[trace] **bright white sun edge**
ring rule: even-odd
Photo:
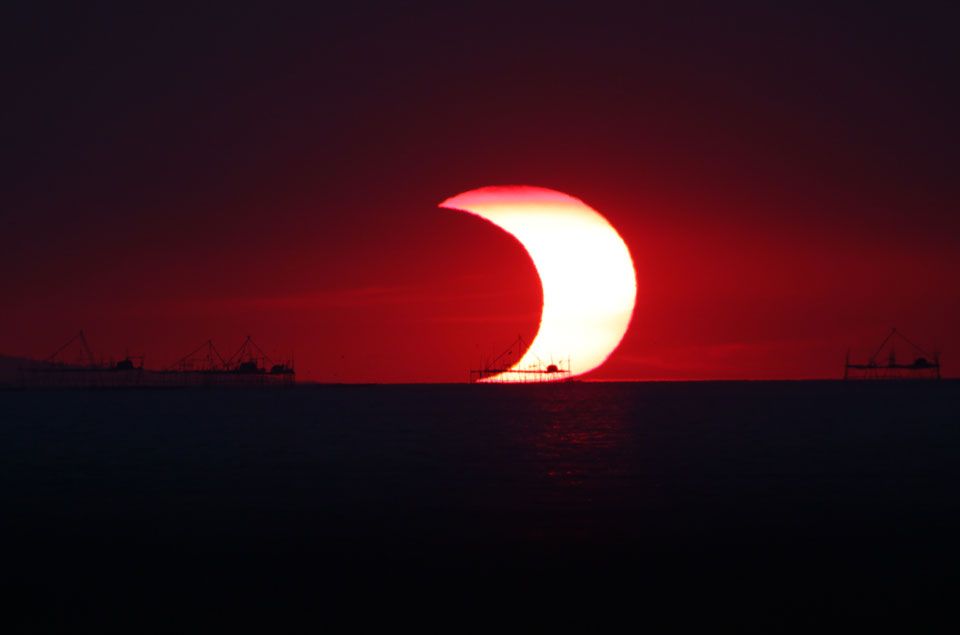
[[[471,190],[445,200],[439,207],[470,213],[485,219],[512,235],[524,246],[535,266],[543,291],[543,305],[538,332],[524,355],[509,370],[489,379],[493,381],[519,381],[519,375],[510,376],[510,372],[543,367],[551,360],[570,364],[570,375],[542,376],[548,380],[581,375],[599,367],[617,347],[628,329],[636,301],[637,287],[634,265],[626,244],[617,232],[601,214],[576,198],[555,190],[531,186],[493,186]]]

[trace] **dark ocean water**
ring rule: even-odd
[[[397,625],[449,619],[449,631],[473,625],[582,625],[586,631],[626,616],[633,626],[739,623],[770,631],[905,617],[918,624],[949,617],[960,589],[960,382],[923,383],[776,382],[772,383],[575,384],[528,386],[303,386],[292,389],[0,392],[0,502],[4,556],[0,574],[7,621],[25,630],[201,631],[255,625],[268,631],[300,623],[320,628],[344,617],[357,626],[385,619]]]

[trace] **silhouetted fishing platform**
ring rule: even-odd
[[[518,336],[511,346],[494,358],[483,363],[481,369],[470,370],[470,383],[541,383],[563,381],[568,381],[572,378],[570,359],[546,363],[539,360],[527,367],[521,368],[514,368],[515,364],[519,361],[528,347],[522,336]]]
[[[848,350],[844,372],[844,380],[887,380],[914,379],[939,380],[941,376],[940,353],[929,354],[893,327],[887,336],[865,363],[851,363]],[[909,346],[914,353],[913,361],[909,363],[902,363],[898,361],[895,348],[895,341],[901,341]],[[887,351],[887,357],[884,364],[877,361],[884,351]]]
[[[240,387],[293,385],[297,379],[293,361],[274,361],[248,336],[238,350],[229,357],[223,358],[210,339],[170,366],[159,370],[144,368],[144,356],[127,356],[117,361],[97,360],[88,344],[85,333],[81,331],[46,359],[20,368],[20,386],[26,388],[126,388],[149,387]]]

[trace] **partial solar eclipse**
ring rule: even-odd
[[[580,375],[599,367],[616,348],[627,331],[636,300],[637,285],[634,267],[628,248],[618,233],[602,215],[578,199],[558,191],[532,186],[494,186],[471,190],[445,200],[439,207],[474,214],[492,223],[515,237],[524,247],[534,263],[543,290],[543,306],[538,331],[528,350],[511,368],[492,380],[510,380],[510,372],[545,367],[554,360],[570,361],[571,375]]]

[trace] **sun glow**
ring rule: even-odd
[[[474,214],[496,225],[516,237],[526,249],[534,263],[543,289],[543,307],[537,335],[521,359],[512,367],[511,371],[544,366],[554,360],[570,360],[572,375],[583,374],[600,366],[620,343],[629,325],[636,299],[637,285],[633,262],[626,244],[605,218],[580,200],[555,190],[529,186],[497,186],[472,190],[447,199],[440,207]]]

